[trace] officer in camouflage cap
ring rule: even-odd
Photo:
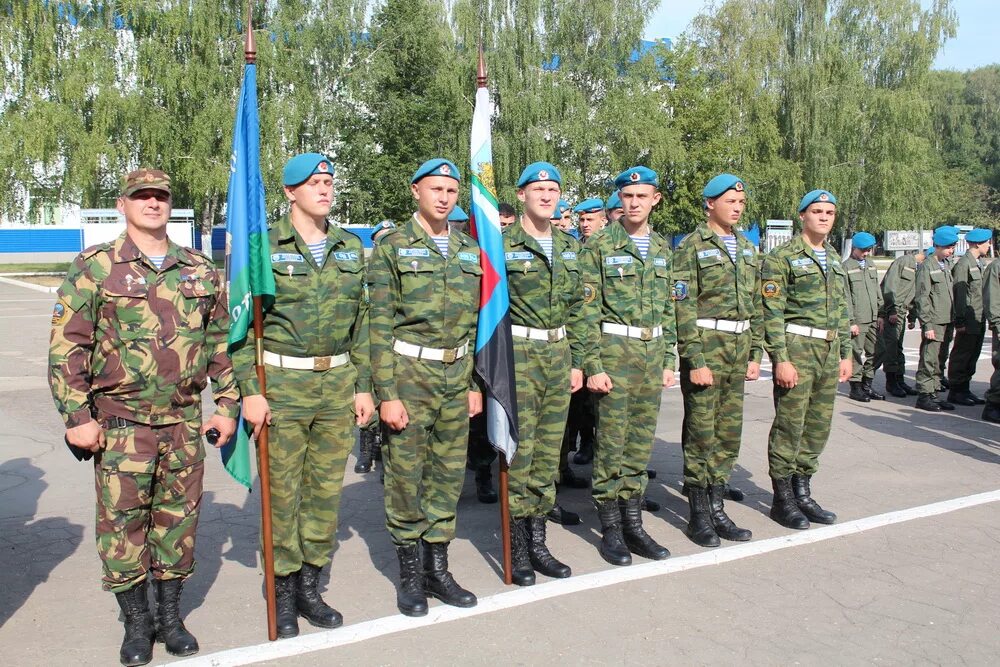
[[[742,432],[744,381],[759,378],[763,343],[759,263],[756,248],[735,229],[746,206],[745,182],[731,174],[722,174],[710,180],[702,192],[708,214],[707,221],[688,235],[674,253],[672,271],[684,413],[682,432],[685,483],[688,489],[690,516],[687,533],[697,545],[709,547],[719,546],[721,538],[743,542],[751,538],[751,531],[737,527],[724,510],[726,486],[739,453]]]
[[[936,392],[941,385],[941,378],[947,356],[947,347],[952,338],[954,330],[954,301],[952,267],[950,261],[958,241],[957,229],[948,225],[936,228],[933,235],[934,251],[932,256],[928,256],[917,271],[914,304],[914,310],[921,327],[921,337],[920,354],[916,379],[918,395],[916,408],[934,412],[956,409],[954,404],[937,398]]]
[[[472,376],[482,270],[477,242],[466,234],[449,231],[447,218],[458,198],[460,175],[454,163],[437,157],[422,164],[411,178],[411,191],[418,209],[412,218],[384,237],[376,246],[371,261],[369,279],[371,287],[371,364],[381,419],[387,428],[384,453],[386,523],[398,556],[401,580],[396,604],[405,615],[420,616],[427,614],[427,594],[458,607],[473,607],[477,602],[475,595],[459,586],[448,569],[447,548],[455,533],[457,504],[464,478],[469,419],[482,411],[482,394]]]
[[[873,390],[872,383],[875,372],[882,363],[878,340],[884,326],[882,293],[878,283],[877,269],[870,257],[877,241],[871,233],[861,231],[853,235],[851,255],[842,262],[847,278],[846,286],[849,306],[850,330],[852,338],[853,372],[850,382],[851,390],[849,398],[858,401],[883,400],[885,396]]]
[[[254,426],[255,437],[264,423],[269,423],[269,455],[278,635],[284,638],[298,635],[298,615],[316,627],[335,628],[342,623],[342,615],[324,602],[318,590],[321,569],[328,564],[335,541],[341,488],[348,455],[353,445],[355,424],[366,425],[374,411],[369,367],[368,322],[364,254],[359,238],[327,222],[333,201],[333,163],[321,153],[304,153],[289,159],[283,171],[284,192],[291,210],[271,227],[268,234],[276,290],[274,303],[263,314],[263,361],[267,368],[266,395],[262,393],[254,369],[254,341],[252,333],[232,355],[242,394],[245,420]]]
[[[154,634],[173,655],[190,655],[198,651],[198,643],[181,622],[179,605],[183,582],[194,570],[195,541],[204,472],[201,434],[216,428],[224,444],[235,430],[239,396],[230,360],[226,354],[228,323],[225,281],[208,257],[170,242],[165,231],[171,210],[170,178],[160,170],[142,169],[129,173],[116,206],[126,221],[126,232],[114,241],[88,248],[77,256],[58,292],[53,314],[48,376],[55,403],[66,424],[66,441],[73,446],[94,452],[97,505],[96,537],[104,573],[104,589],[114,592],[124,615],[125,635],[119,656],[123,665],[143,665],[151,660]],[[211,378],[217,410],[203,425],[201,393]],[[147,576],[154,579],[157,604],[154,622],[147,603]]]
[[[983,302],[983,256],[988,253],[992,237],[992,230],[977,228],[967,232],[965,239],[968,245],[967,251],[955,264],[952,270],[955,318],[955,337],[948,368],[949,393],[948,398],[949,402],[965,406],[982,405],[985,401],[971,392],[970,385],[983,345],[985,333]]]
[[[836,514],[822,508],[811,496],[810,481],[829,436],[837,383],[847,381],[852,372],[848,304],[845,286],[846,275],[839,256],[827,240],[836,216],[836,197],[826,190],[813,190],[802,197],[798,209],[803,232],[763,257],[761,289],[765,330],[765,348],[774,365],[774,390],[775,416],[768,440],[769,472],[775,490],[770,517],[787,528],[807,529],[811,522],[828,524],[836,522]]]

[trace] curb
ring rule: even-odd
[[[58,289],[57,287],[44,286],[28,282],[21,281],[16,279],[0,275],[0,283],[8,284],[50,294],[56,293]],[[62,275],[60,274],[51,274],[54,275]]]

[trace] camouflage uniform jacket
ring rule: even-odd
[[[380,401],[398,400],[393,344],[394,339],[417,345],[440,349],[457,348],[467,342],[475,349],[481,277],[480,250],[474,239],[462,233],[450,233],[447,259],[440,254],[435,244],[414,216],[380,239],[374,249],[370,264],[369,281],[371,288],[371,361],[375,391]]]
[[[231,363],[226,353],[228,318],[225,282],[209,258],[171,242],[159,272],[125,233],[114,241],[89,248],[76,257],[60,289],[53,316],[49,360],[49,379],[56,406],[69,429],[91,421],[91,408],[103,417],[118,417],[142,424],[163,425],[199,419],[202,410],[201,393],[211,377],[218,415],[237,417],[239,396]]]
[[[270,227],[268,234],[276,292],[274,303],[266,311],[263,325],[264,349],[272,353],[298,357],[330,356],[348,353],[357,373],[355,393],[371,392],[371,377],[369,356],[368,307],[366,290],[364,249],[358,237],[331,224],[327,226],[326,256],[323,265],[317,265],[307,246],[286,215]],[[244,344],[233,352],[233,363],[243,396],[261,393],[254,368],[254,337],[251,329]]]
[[[883,278],[881,288],[883,297],[882,316],[887,317],[895,312],[899,319],[910,318],[913,301],[915,294],[915,280],[918,266],[915,255],[907,254],[894,259]]]
[[[584,339],[586,322],[583,317],[583,283],[578,258],[581,246],[574,237],[553,227],[553,261],[550,265],[539,243],[526,232],[519,222],[505,228],[503,235],[507,278],[510,295],[510,310],[512,324],[542,329],[554,329],[566,325],[573,368],[582,369],[584,353]]]
[[[706,367],[702,336],[703,329],[697,326],[697,319],[710,319],[751,322],[751,340],[750,361],[760,362],[763,349],[763,321],[761,313],[759,258],[756,249],[741,233],[735,231],[737,242],[737,258],[734,264],[722,239],[703,222],[684,239],[672,256],[672,270],[677,326],[678,354],[696,369]]]
[[[849,315],[851,325],[875,322],[881,315],[883,303],[883,298],[878,282],[877,268],[872,260],[867,260],[864,269],[858,260],[850,257],[841,262],[846,273],[846,285],[851,308]]]
[[[992,331],[1000,331],[1000,261],[994,258],[983,271],[983,286],[984,321]]]
[[[836,332],[836,337],[839,342],[841,359],[849,359],[852,354],[847,294],[845,287],[845,272],[838,254],[828,242],[824,243],[827,256],[827,272],[823,271],[815,253],[800,234],[764,256],[761,273],[762,285],[761,289],[765,335],[765,347],[773,363],[789,361],[786,343],[786,325],[791,324]]]
[[[983,271],[980,260],[972,256],[971,252],[966,252],[955,264],[952,268],[955,322],[956,326],[979,330],[984,320],[983,295]]]
[[[946,261],[943,269],[936,257],[932,255],[925,260],[917,271],[914,304],[915,316],[920,320],[923,332],[929,331],[928,325],[947,325],[953,322],[954,309],[953,304],[953,282],[951,268]]]
[[[674,370],[675,361],[676,329],[672,283],[670,275],[671,250],[668,241],[657,232],[650,230],[650,245],[646,260],[642,260],[637,248],[623,225],[619,223],[612,223],[591,236],[579,255],[584,278],[584,316],[587,322],[586,335],[586,353],[583,370],[589,377],[604,372],[600,351],[601,325],[606,322],[642,328],[663,327],[663,365],[665,369]]]

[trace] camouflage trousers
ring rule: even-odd
[[[421,539],[433,543],[450,542],[455,536],[457,505],[464,479],[469,424],[468,397],[473,356],[468,355],[451,364],[415,359],[396,354],[395,365],[399,398],[403,403],[409,418],[408,426],[400,432],[387,429],[383,446],[383,461],[385,468],[385,500],[386,524],[394,545],[403,546]]]
[[[818,459],[825,447],[830,432],[839,371],[839,343],[803,336],[788,334],[786,338],[789,359],[798,373],[798,383],[791,389],[782,388],[775,384],[773,390],[775,417],[768,438],[769,475],[776,479],[786,478],[794,474],[813,475],[818,467]]]
[[[185,578],[193,572],[195,565],[195,540],[203,485],[204,451],[199,431],[201,424],[200,420],[160,426],[137,424],[106,430],[107,447],[95,457],[96,521],[96,545],[103,564],[103,588],[116,593],[126,591],[145,580],[150,571],[157,580]]]
[[[663,342],[660,338],[649,342],[604,333],[601,342],[601,356],[604,369],[611,379],[614,387],[610,393],[597,395],[597,422],[592,484],[592,496],[595,503],[599,504],[609,500],[626,499],[643,495],[648,481],[646,470],[653,446],[662,392],[663,354]]]
[[[689,486],[705,488],[712,485],[728,483],[740,449],[742,431],[745,376],[750,354],[751,335],[749,331],[737,334],[701,329],[706,363],[713,375],[713,385],[700,387],[690,382],[690,363],[682,357],[680,365],[680,384],[683,397],[684,415],[682,426],[682,444],[684,460],[684,480]]]
[[[992,332],[992,360],[993,372],[990,379],[989,389],[987,391],[984,398],[989,404],[1000,404],[1000,337],[996,332]]]
[[[884,353],[884,349],[880,342],[880,336],[877,321],[867,323],[859,323],[859,334],[852,338],[853,369],[850,381],[855,382],[874,379],[875,373],[882,365]]]
[[[929,325],[935,333],[935,341],[928,340],[921,334],[920,354],[916,376],[916,389],[923,394],[933,394],[941,389],[941,382],[948,354],[948,348],[953,336],[954,325]]]
[[[322,567],[330,562],[337,528],[340,497],[347,458],[354,441],[353,399],[356,370],[351,364],[319,372],[267,367],[267,397],[272,413],[272,424],[269,429],[269,451],[272,529],[275,574],[285,576],[300,571],[303,562]]]
[[[953,345],[948,366],[948,379],[951,384],[961,384],[970,382],[975,374],[976,366],[984,344],[985,331],[982,325],[977,324],[974,328],[968,328],[963,332],[955,332]]]
[[[556,494],[555,482],[559,470],[560,456],[570,397],[569,389],[571,362],[569,346],[566,339],[553,343],[514,337],[513,343],[519,435],[517,451],[510,466],[508,476],[508,504],[512,518],[543,516],[554,507]]]
[[[881,346],[883,351],[882,358],[885,373],[895,373],[901,375],[905,373],[905,355],[903,351],[903,340],[906,329],[906,322],[905,317],[900,317],[895,324],[891,324],[886,318],[881,338]]]

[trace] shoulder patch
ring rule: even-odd
[[[52,325],[58,325],[65,321],[68,316],[69,311],[71,310],[68,305],[61,299],[55,303],[51,320]]]
[[[762,297],[768,298],[778,296],[780,293],[780,288],[777,282],[773,280],[767,280],[762,283],[761,290]]]
[[[672,291],[672,299],[675,301],[681,301],[687,298],[689,290],[687,281],[679,280],[674,283]]]

